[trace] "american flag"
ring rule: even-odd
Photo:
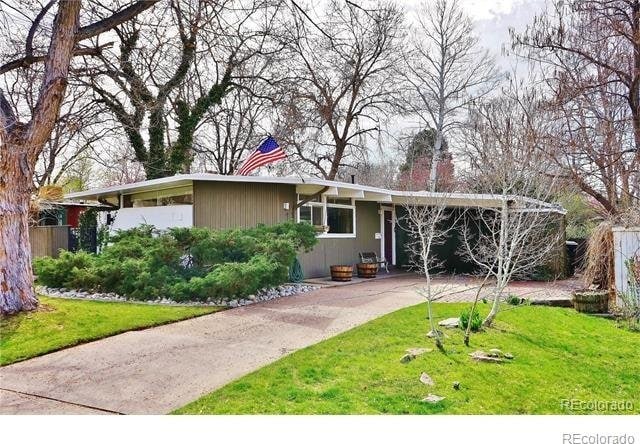
[[[279,146],[276,140],[272,136],[268,136],[260,145],[245,161],[237,173],[240,175],[247,175],[252,171],[260,167],[278,160],[286,158],[286,154]]]

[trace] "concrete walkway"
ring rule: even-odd
[[[231,310],[141,331],[129,332],[0,368],[0,414],[97,414],[101,413],[156,414],[167,413],[242,376],[297,350],[338,334],[380,316],[424,301],[413,289],[421,281],[414,275],[405,275],[346,286],[323,288],[307,293]],[[473,300],[476,280],[457,278],[451,281],[438,281],[445,293],[441,301]]]

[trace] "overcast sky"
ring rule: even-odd
[[[503,69],[508,69],[509,60],[501,56],[502,47],[505,43],[508,47],[510,41],[508,29],[512,27],[518,30],[523,29],[532,22],[534,16],[545,9],[545,0],[459,0],[461,5],[475,22],[476,31],[482,45],[494,53]],[[422,3],[430,0],[399,0],[399,3],[404,5],[408,13]]]

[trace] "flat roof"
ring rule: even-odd
[[[195,173],[193,174],[181,174],[168,177],[77,192],[67,194],[64,198],[78,200],[93,200],[138,192],[188,185],[196,181],[225,182],[260,183],[286,184],[296,186],[296,191],[300,194],[313,194],[326,187],[329,188],[322,194],[338,197],[350,197],[358,200],[375,201],[383,203],[408,204],[414,203],[428,205],[444,200],[448,206],[493,208],[499,206],[502,196],[491,194],[463,193],[447,193],[423,191],[409,191],[393,190],[345,182],[334,181],[311,177],[283,176],[285,177],[221,175],[206,173]],[[535,207],[562,214],[567,213],[561,206],[529,198],[513,195],[508,198],[524,207]]]

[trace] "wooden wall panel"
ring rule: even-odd
[[[29,232],[32,257],[38,257],[45,256],[58,257],[61,249],[65,250],[68,249],[68,226],[64,225],[65,226],[38,226],[30,227]]]
[[[380,257],[380,240],[375,238],[375,233],[380,232],[380,216],[378,212],[378,204],[374,202],[356,202],[356,238],[321,238],[312,252],[303,254],[299,256],[306,278],[327,276],[331,273],[328,268],[332,265],[351,265],[359,262],[359,252],[376,252]]]
[[[273,224],[285,221],[292,217],[292,210],[296,198],[295,185],[277,184],[244,183],[224,182],[194,182],[194,225],[218,229],[253,227],[260,223]],[[289,210],[284,209],[285,202],[289,204]]]

